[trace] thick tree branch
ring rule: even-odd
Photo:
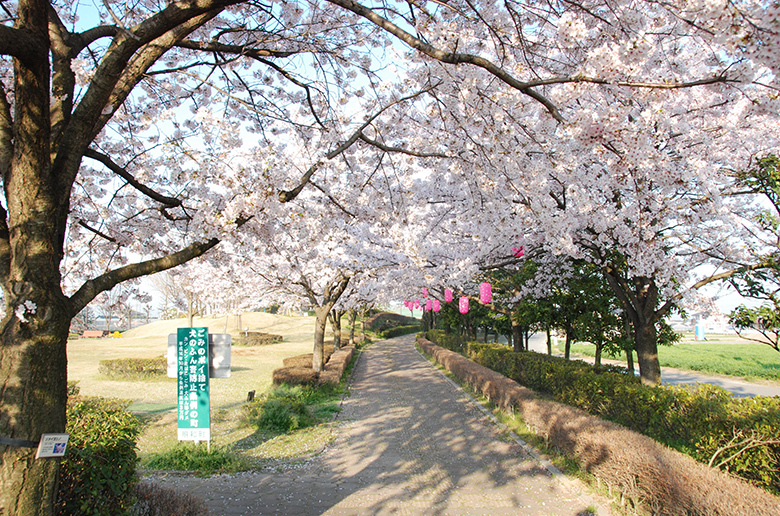
[[[359,136],[362,141],[387,153],[395,153],[404,154],[417,157],[426,158],[432,157],[439,158],[447,158],[451,157],[440,153],[427,153],[386,145],[376,140],[370,138],[361,132]]]
[[[456,65],[463,64],[469,64],[482,68],[508,85],[542,104],[557,121],[563,122],[563,118],[554,103],[533,89],[542,86],[555,84],[576,83],[584,83],[607,84],[637,88],[672,89],[689,88],[704,85],[729,82],[724,74],[689,82],[674,82],[652,83],[621,81],[614,81],[582,75],[570,77],[557,77],[525,82],[519,80],[509,73],[505,69],[489,60],[476,55],[444,51],[433,46],[419,38],[407,32],[392,22],[376,13],[371,9],[351,0],[327,0],[331,3],[343,7],[368,20],[413,48],[430,57],[443,63]]]
[[[155,61],[176,43],[211,19],[227,6],[236,3],[241,0],[184,0],[169,3],[166,8],[132,28],[132,38],[126,31],[118,30],[110,46],[103,56],[88,89],[75,109],[59,143],[53,165],[54,174],[60,178],[59,190],[64,197],[68,196],[79,167],[83,153]],[[102,33],[91,33],[92,37],[102,36]]]
[[[7,181],[7,175],[9,171],[13,154],[13,121],[11,113],[11,107],[8,101],[4,86],[0,81],[0,177]]]
[[[123,179],[130,185],[151,199],[164,205],[169,208],[174,207],[182,206],[182,200],[176,198],[165,196],[154,191],[141,183],[125,169],[117,164],[108,156],[92,149],[86,149],[84,156],[95,160],[101,163]]]
[[[177,43],[175,46],[194,50],[207,51],[246,56],[255,59],[259,59],[263,57],[278,57],[280,58],[289,57],[298,53],[293,51],[283,51],[268,49],[259,49],[244,45],[231,45],[222,43],[215,41],[197,41],[185,39]]]
[[[159,258],[128,265],[108,272],[96,278],[86,281],[78,291],[69,298],[70,316],[75,316],[100,293],[111,289],[118,284],[124,281],[164,271],[187,262],[206,253],[220,242],[216,237],[204,242],[194,243],[175,253]]]
[[[42,52],[48,48],[48,44],[43,38],[37,37],[32,33],[28,31],[11,27],[4,25],[0,25],[0,55],[6,55],[14,57],[27,64],[38,62],[37,61]]]
[[[12,258],[12,254],[9,239],[10,235],[8,225],[8,214],[4,207],[0,203],[0,281],[3,285],[6,284],[10,271],[10,267]]]
[[[360,16],[365,18],[413,48],[434,59],[447,64],[470,64],[484,69],[511,87],[541,103],[556,120],[560,122],[565,121],[557,108],[550,100],[532,89],[532,85],[517,79],[502,68],[489,60],[476,55],[453,52],[446,52],[437,48],[407,32],[392,22],[380,16],[370,9],[351,0],[327,0],[333,4],[338,5]]]

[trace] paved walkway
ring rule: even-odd
[[[463,515],[586,516],[594,504],[588,497],[578,493],[577,483],[553,476],[518,443],[501,435],[499,430],[466,395],[415,351],[412,335],[375,343],[363,352],[355,369],[349,396],[345,400],[336,439],[321,455],[301,467],[280,473],[247,473],[201,479],[188,477],[157,480],[205,499],[215,516],[259,515]],[[603,508],[599,508],[598,515],[610,514]]]

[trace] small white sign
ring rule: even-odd
[[[69,434],[42,434],[37,451],[36,458],[40,458],[61,457],[65,455]]]

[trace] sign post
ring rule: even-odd
[[[178,413],[178,440],[205,441],[210,444],[210,421],[208,328],[178,328],[177,333]]]

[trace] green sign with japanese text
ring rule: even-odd
[[[178,436],[178,440],[210,441],[209,363],[208,328],[203,328],[178,328],[177,334]]]

